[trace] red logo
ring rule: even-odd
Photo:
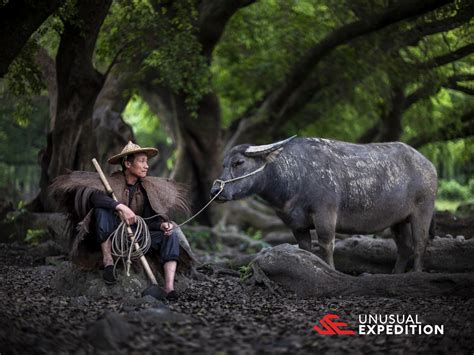
[[[321,326],[322,324],[323,330],[317,324],[312,328],[320,334],[325,335],[337,334],[342,335],[355,335],[355,331],[346,329],[340,329],[340,327],[347,327],[347,323],[343,322],[335,322],[330,319],[339,319],[339,316],[332,314],[326,314],[320,321]]]

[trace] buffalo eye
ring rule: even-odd
[[[245,162],[242,160],[238,160],[232,163],[232,167],[236,167],[241,165]]]

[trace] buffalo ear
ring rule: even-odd
[[[270,163],[276,160],[279,155],[283,149],[283,147],[281,147],[276,150],[273,151],[265,157],[266,162],[269,163]]]

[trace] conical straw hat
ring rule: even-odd
[[[144,153],[150,158],[158,154],[158,149],[149,147],[143,148],[142,149],[139,145],[132,143],[134,142],[129,141],[127,145],[122,149],[121,153],[115,155],[108,159],[108,163],[113,164],[121,164],[123,158],[131,154]]]

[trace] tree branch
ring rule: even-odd
[[[16,0],[14,1],[7,1],[5,5],[0,8],[0,41],[0,47],[2,50],[0,56],[0,77],[3,77],[8,70],[9,65],[18,55],[31,36],[38,28],[65,0],[39,0],[35,1],[25,0]]]
[[[470,81],[474,81],[474,74],[471,74],[466,73],[462,74],[459,74],[453,75],[450,79],[451,82],[455,82]]]
[[[402,20],[421,15],[451,2],[446,0],[418,1],[410,1],[406,0],[366,19],[357,21],[343,26],[333,31],[307,52],[305,56],[293,67],[293,71],[287,75],[286,79],[267,94],[268,99],[263,102],[252,116],[242,117],[233,125],[234,131],[232,136],[229,140],[228,147],[239,142],[241,138],[257,124],[267,121],[271,118],[282,117],[295,108],[295,105],[290,103],[300,103],[312,97],[311,90],[297,90],[303,87],[309,88],[313,86],[307,83],[308,75],[323,59],[337,47],[361,36],[379,30]]]
[[[312,69],[327,55],[335,48],[365,34],[373,32],[410,17],[420,15],[435,9],[450,2],[445,0],[434,0],[430,1],[404,1],[399,5],[388,9],[367,19],[357,21],[341,27],[335,30],[310,50],[294,68],[293,72],[286,78],[284,87],[277,92],[272,101],[274,105],[283,98],[291,94],[297,86],[304,82],[307,77],[308,71]]]
[[[460,85],[457,83],[452,83],[445,85],[445,87],[450,89],[462,92],[468,95],[473,95],[474,97],[474,89],[461,85]]]
[[[124,49],[131,43],[126,43],[118,49],[107,68],[103,75],[104,77],[104,82],[106,81],[111,71],[114,66],[118,61],[120,56],[123,53]]]
[[[398,36],[401,40],[397,41],[387,41],[382,46],[382,51],[387,51],[392,49],[393,44],[397,45],[397,47],[406,46],[414,46],[423,38],[427,36],[454,29],[469,21],[474,16],[474,3],[471,1],[466,1],[459,6],[461,6],[457,11],[456,15],[448,17],[435,21],[425,21],[416,25],[411,29],[403,32]]]
[[[456,50],[452,52],[433,58],[425,62],[416,65],[420,68],[425,69],[433,69],[463,58],[473,53],[474,51],[474,43],[471,43]]]
[[[456,15],[434,21],[426,21],[417,24],[411,29],[403,32],[397,31],[384,34],[383,38],[383,42],[380,49],[368,55],[367,63],[374,68],[384,62],[380,57],[380,53],[388,54],[395,51],[404,46],[414,45],[424,37],[445,31],[448,31],[458,27],[469,21],[474,16],[474,3],[467,1],[457,5],[458,7]],[[292,110],[297,111],[299,107],[303,107],[314,95],[321,88],[327,89],[337,86],[340,91],[341,86],[350,90],[365,78],[367,74],[362,74],[361,77],[349,82],[339,64],[328,63],[329,68],[314,74],[315,80],[310,81],[293,94],[293,103],[298,106]],[[360,139],[364,142],[371,142],[380,128],[380,124],[378,122],[371,130],[366,132],[367,136],[363,135]],[[277,120],[271,122],[278,126],[282,126],[284,118],[292,113],[287,109],[284,116],[280,116]],[[332,82],[328,85],[320,82],[322,77],[330,77]],[[300,120],[296,123],[296,128],[306,125],[305,120]],[[234,121],[233,126],[237,125],[238,121]],[[314,117],[310,117],[311,121],[314,121]],[[246,113],[243,117],[250,116]],[[285,107],[290,108],[289,103]],[[360,41],[359,46],[364,43]]]
[[[199,5],[199,16],[197,26],[199,28],[198,39],[203,47],[203,53],[206,57],[210,58],[214,49],[222,34],[229,20],[234,14],[238,10],[255,2],[255,0],[236,0],[232,1],[212,0],[204,0]]]

